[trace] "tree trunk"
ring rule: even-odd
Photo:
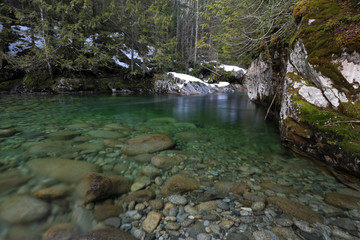
[[[43,47],[45,52],[45,56],[48,70],[51,78],[52,78],[52,69],[49,58],[49,52],[48,45],[46,40],[45,29],[45,20],[43,7],[42,5],[43,1],[41,0],[40,3],[41,4],[40,9],[41,20],[42,30],[42,37]]]
[[[196,12],[195,33],[195,38],[194,55],[194,66],[196,65],[197,59],[197,48],[198,36],[198,32],[199,16],[199,0],[196,0]]]

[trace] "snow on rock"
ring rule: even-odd
[[[360,86],[360,54],[356,52],[351,53],[353,54],[343,53],[343,54],[340,59],[333,61],[334,63],[339,65],[338,69],[349,83],[352,84],[353,88],[358,89]]]
[[[306,86],[302,86],[299,91],[299,94],[308,102],[316,106],[326,108],[324,107],[328,107],[329,104],[325,97],[323,95],[320,89],[316,88],[317,87]]]
[[[195,77],[185,74],[172,72],[168,72],[163,80],[157,80],[155,83],[155,91],[159,93],[163,93],[185,95],[197,95],[214,93],[219,92],[231,92],[238,91],[242,90],[241,86],[233,86],[226,82],[221,82],[217,84],[208,84],[201,80]]]
[[[246,70],[237,66],[234,66],[221,64],[220,67],[221,68],[225,71],[228,72],[236,72],[241,71],[245,73],[246,73]]]
[[[112,58],[115,62],[116,64],[120,66],[125,68],[129,68],[129,65],[126,63],[120,61],[115,57],[117,56],[113,56],[113,58]]]

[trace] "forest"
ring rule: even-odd
[[[246,67],[261,51],[267,51],[274,45],[288,42],[294,28],[293,7],[294,1],[286,0],[165,0],[55,0],[4,0],[0,5],[0,62],[1,80],[8,80],[22,77],[27,74],[39,72],[46,74],[46,78],[82,76],[102,77],[107,75],[126,74],[134,78],[141,78],[170,70],[185,71],[189,68],[195,68],[200,62],[214,60]]]

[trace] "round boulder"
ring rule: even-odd
[[[143,136],[135,138],[128,140],[128,143],[122,148],[122,152],[128,155],[137,155],[147,153],[152,153],[164,150],[171,148],[175,145],[175,141],[174,141],[170,138],[166,136],[158,135],[146,135],[148,136]]]

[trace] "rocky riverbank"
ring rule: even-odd
[[[24,149],[25,153],[2,160],[0,211],[1,239],[14,240],[94,239],[99,240],[122,239],[185,239],[189,240],[226,239],[273,240],[282,239],[358,239],[360,235],[360,193],[346,188],[331,176],[304,160],[278,154],[259,154],[251,150],[231,150],[222,143],[223,139],[211,137],[214,129],[203,132],[193,124],[177,122],[174,118],[156,118],[130,127],[116,123],[101,124],[87,123],[78,123],[65,126],[61,131],[49,128],[44,137],[34,137],[34,142],[22,142],[12,126],[2,127],[2,149]],[[233,138],[235,147],[242,144]],[[232,132],[221,132],[226,135]]]

